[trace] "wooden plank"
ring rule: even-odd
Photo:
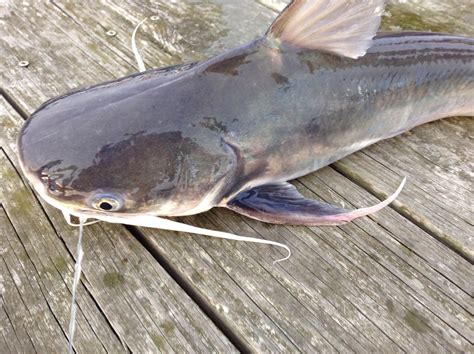
[[[386,8],[386,15],[384,21],[385,27],[391,31],[398,31],[402,29],[408,30],[421,31],[430,30],[434,32],[451,33],[456,33],[471,36],[474,30],[474,5],[472,1],[468,0],[458,0],[454,1],[448,0],[423,0],[417,1],[395,0],[388,0]]]
[[[57,323],[54,312],[49,310],[47,302],[43,297],[38,283],[35,278],[30,278],[25,273],[23,264],[30,263],[26,266],[32,266],[25,251],[23,255],[23,263],[15,253],[21,246],[14,244],[15,250],[9,243],[10,239],[16,238],[18,243],[19,238],[8,219],[4,209],[0,209],[1,241],[1,247],[5,250],[2,256],[1,268],[3,292],[2,297],[2,305],[7,321],[2,321],[2,328],[9,327],[14,331],[14,336],[8,336],[6,341],[12,345],[11,350],[15,349],[19,352],[31,352],[40,350],[47,351],[59,351],[65,349],[63,332]],[[101,347],[96,344],[91,347],[97,350]],[[3,163],[4,155],[2,155],[2,173],[5,166]],[[48,336],[42,334],[46,329]]]
[[[1,273],[5,279],[3,299],[5,303],[5,310],[11,320],[17,334],[21,334],[22,341],[26,341],[30,337],[35,351],[45,352],[65,351],[66,346],[65,328],[68,326],[70,294],[66,282],[71,281],[72,267],[68,267],[67,260],[58,250],[60,239],[54,244],[48,244],[47,239],[54,232],[46,219],[37,211],[41,210],[37,204],[35,209],[35,200],[30,191],[25,187],[4,152],[0,153],[0,178],[2,182],[0,193],[0,199],[2,206],[0,235],[2,254]],[[81,350],[89,349],[99,352],[110,350],[123,350],[119,341],[103,316],[94,306],[94,302],[85,289],[81,288],[81,311],[78,316],[77,348]],[[23,326],[27,333],[22,333]],[[102,340],[106,342],[105,347]]]
[[[419,228],[388,208],[373,218],[368,218],[341,228],[317,229],[279,227],[261,224],[222,210],[184,220],[199,225],[280,240],[292,246],[295,255],[290,261],[274,268],[269,262],[279,256],[278,251],[272,248],[216,241],[169,232],[142,230],[155,251],[199,293],[221,317],[224,322],[255,350],[325,350],[446,351],[468,350],[473,328],[469,323],[472,308],[471,289],[472,269],[467,262]],[[304,193],[315,193],[327,200],[337,200],[340,193],[346,202],[366,201],[366,205],[376,200],[330,168],[302,180]],[[116,10],[117,15],[109,17],[108,5],[93,9],[88,17],[80,18],[81,9],[71,1],[67,13],[80,24],[79,33],[85,33],[85,43],[104,43],[103,32],[90,28],[94,17],[99,24],[103,16],[111,23],[129,23],[118,32],[131,30],[141,15],[140,11]],[[187,59],[199,58],[205,53],[212,53],[212,48],[226,48],[233,45],[226,37],[217,37],[195,46]],[[108,53],[118,53],[127,66],[131,59],[125,34],[121,43],[110,42],[103,50]],[[155,66],[163,65],[158,58],[162,49],[148,46],[145,51],[148,61]],[[30,111],[36,101],[24,97],[35,92],[26,84],[26,91],[14,90]],[[67,18],[54,18],[59,37],[71,23]],[[45,89],[43,73],[35,73],[27,79]],[[68,64],[67,52],[65,66],[77,80],[82,80],[80,70]],[[190,49],[183,44],[175,49],[177,61],[182,60],[181,51]],[[60,59],[47,50],[40,55],[48,57],[51,64]],[[56,227],[64,227],[59,215],[51,211]],[[52,78],[65,87],[69,84],[57,74]],[[23,72],[16,67],[10,67],[11,72],[22,77]],[[190,15],[185,12],[169,14],[168,18]],[[117,64],[113,62],[107,68],[113,73]],[[145,33],[153,29],[150,24],[143,29]],[[409,243],[410,239],[422,240],[422,243]],[[265,258],[258,252],[270,252]],[[97,50],[87,55],[94,58]],[[87,74],[84,83],[89,83],[90,78]],[[20,46],[18,56],[25,52]],[[102,74],[94,73],[99,81]],[[249,35],[263,32],[263,28]],[[46,88],[45,92],[57,93]],[[189,34],[183,31],[184,39]]]
[[[474,146],[470,137],[466,134],[459,136],[451,129],[442,130],[437,122],[413,130],[413,141],[419,140],[420,136],[427,136],[432,133],[431,138],[424,139],[425,145],[431,145],[433,153],[427,154],[417,151],[426,149],[412,142],[404,142],[410,138],[405,135],[374,145],[339,162],[334,165],[340,172],[380,197],[388,194],[383,192],[396,188],[402,176],[408,176],[408,183],[404,194],[392,205],[401,213],[470,261],[474,261],[474,236],[472,200],[474,194],[467,177],[472,169],[470,152]],[[443,167],[436,163],[436,156],[448,150],[449,142],[454,136],[458,144],[457,153],[448,154],[451,164]],[[465,133],[474,130],[474,122],[470,118],[458,119],[466,128]],[[433,259],[429,253],[425,256],[433,266],[444,272],[438,258]]]
[[[136,25],[144,19],[149,18],[142,26],[136,38],[138,46],[148,67],[165,66],[173,64],[201,60],[213,55],[217,54],[230,47],[245,43],[263,34],[262,29],[269,25],[274,17],[274,13],[252,0],[245,0],[234,2],[224,0],[202,1],[175,1],[139,2],[128,0],[117,3],[111,2],[93,2],[84,7],[71,0],[57,0],[53,3],[83,27],[88,32],[99,40],[104,41],[105,33],[108,29],[114,30],[117,34],[112,41],[107,41],[111,50],[134,64],[135,60],[130,49],[130,37]]]
[[[101,47],[102,43],[97,40],[93,39],[51,4],[41,1],[23,5],[18,2],[12,2],[8,4],[9,13],[1,19],[2,23],[0,42],[1,48],[5,48],[5,55],[1,57],[5,64],[0,72],[0,86],[9,96],[14,97],[17,104],[26,112],[31,112],[47,99],[82,85],[88,85],[101,81],[109,80],[132,72],[132,67],[122,58]],[[26,61],[30,64],[26,68],[19,65],[19,61]],[[57,24],[67,21],[67,27],[60,28]],[[109,71],[108,66],[113,66],[113,70]],[[79,48],[74,45],[80,43]]]
[[[229,326],[252,348],[257,351],[279,351],[315,348],[331,351],[338,350],[374,350],[378,347],[399,351],[398,347],[372,324],[347,303],[349,309],[343,314],[338,313],[326,298],[327,294],[318,294],[318,301],[307,305],[296,301],[294,291],[304,292],[304,285],[291,279],[296,274],[291,266],[289,272],[277,279],[268,268],[261,266],[258,261],[261,257],[253,251],[250,257],[239,251],[240,247],[236,245],[208,240],[169,232],[154,232],[150,230],[142,230],[156,248],[179,272],[184,273],[187,281],[198,289],[199,293],[218,311]],[[217,226],[204,218],[191,218],[192,223],[201,226],[217,228]],[[286,281],[298,286],[296,290],[281,285],[279,281]],[[313,283],[310,288],[318,292],[321,291],[319,282]],[[227,228],[223,225],[217,225],[218,228],[237,232],[236,227]],[[354,318],[347,316],[350,312],[355,313]],[[361,326],[356,326],[357,320],[361,321]],[[265,247],[260,251],[269,252]],[[230,216],[226,214],[226,222]],[[274,260],[279,255],[273,255]]]
[[[302,228],[287,228],[271,226],[242,218],[228,211],[218,210],[205,217],[187,218],[183,220],[201,226],[255,236],[261,233],[264,237],[287,243],[293,251],[293,259],[277,267],[271,267],[271,260],[281,257],[280,252],[270,248],[216,241],[197,237],[186,238],[177,234],[143,229],[142,231],[169,262],[186,275],[187,279],[222,312],[231,326],[242,334],[252,347],[261,350],[260,343],[252,340],[253,329],[247,322],[253,323],[263,315],[250,306],[243,310],[243,297],[247,296],[268,316],[298,345],[307,350],[317,343],[301,340],[299,333],[304,335],[307,324],[299,320],[302,307],[306,310],[304,318],[310,321],[318,333],[325,333],[321,328],[329,328],[328,319],[336,320],[346,331],[344,335],[338,334],[337,344],[353,335],[370,348],[391,348],[389,337],[405,350],[429,348],[438,351],[444,346],[459,345],[466,348],[470,345],[463,336],[447,326],[445,320],[469,338],[472,333],[469,313],[448,298],[440,287],[435,285],[378,242],[370,246],[373,237],[365,232],[354,230],[348,232],[332,229],[318,229],[316,236]],[[273,341],[272,328],[260,325],[259,337],[267,345]],[[354,238],[363,245],[359,248],[347,240]],[[356,335],[352,326],[356,326],[363,334]],[[465,307],[470,299],[465,293]],[[377,224],[367,219],[373,227],[377,228]],[[436,272],[431,269],[431,275],[436,277]],[[240,293],[235,284],[245,292]],[[417,333],[419,323],[422,333]],[[386,210],[389,215],[394,211]],[[447,281],[448,287],[454,287]]]
[[[440,290],[447,296],[462,306],[469,312],[473,312],[473,302],[469,295],[473,292],[472,275],[472,268],[468,262],[464,261],[456,254],[431,238],[410,221],[399,218],[397,214],[388,214],[393,216],[377,214],[370,218],[374,220],[382,227],[375,229],[368,224],[364,224],[364,220],[358,220],[351,224],[340,227],[348,231],[348,235],[359,230],[357,225],[362,224],[367,228],[367,232],[373,239],[366,239],[367,245],[376,245],[375,239],[389,249],[402,260],[439,286]],[[316,197],[336,201],[343,205],[348,204],[340,195],[354,195],[355,199],[349,202],[359,207],[365,205],[359,201],[366,198],[363,194],[355,193],[351,183],[342,183],[342,177],[331,169],[325,169],[316,174],[305,177],[299,180],[305,187],[314,193]],[[368,256],[376,259],[378,252]],[[437,267],[433,267],[430,263],[430,258]],[[430,256],[427,262],[426,255]],[[364,248],[365,244],[359,245]],[[405,278],[408,283],[409,278]]]
[[[416,1],[398,0],[386,0],[383,21],[384,28],[389,31],[399,31],[403,30],[412,31],[425,31],[430,30],[435,32],[448,33],[456,33],[471,36],[474,30],[474,3],[470,0],[420,0]],[[291,1],[287,0],[255,0],[259,3],[275,11],[280,11]]]
[[[31,340],[25,332],[23,325],[16,329],[10,317],[6,311],[6,305],[3,296],[6,292],[5,285],[6,281],[5,280],[6,275],[0,275],[0,283],[2,286],[0,289],[1,298],[0,296],[0,346],[3,352],[9,353],[30,352],[34,351]],[[1,213],[2,224],[7,221],[7,219],[2,208]],[[0,226],[2,228],[7,226],[3,226]],[[2,264],[2,268],[4,268]]]
[[[473,290],[473,285],[471,280],[474,275],[474,271],[468,262],[463,261],[452,251],[431,239],[413,224],[401,218],[399,214],[388,208],[386,214],[378,213],[367,219],[361,219],[340,228],[346,232],[348,238],[355,246],[365,251],[366,255],[382,265],[410,288],[416,292],[418,301],[424,303],[430,310],[469,338],[471,334],[472,328],[469,318],[474,309],[474,302],[470,295]],[[315,175],[310,175],[300,180],[310,191],[318,191],[311,197],[318,197],[327,200],[335,200],[340,204],[346,205],[350,202],[355,208],[368,204],[359,200],[366,200],[366,196],[350,183],[343,183],[343,176],[328,168]],[[462,284],[468,291],[467,293],[458,287],[453,287],[452,280],[445,277],[431,267],[424,257],[413,257],[418,249],[422,249],[420,253],[429,253],[421,248],[431,248],[431,252],[440,259],[450,259],[449,252],[456,263],[451,264],[448,260],[444,265],[446,269],[452,268],[450,275],[456,275]],[[412,239],[421,240],[415,248],[410,244],[405,245],[398,241],[401,235],[407,235]],[[458,313],[458,304],[466,310],[461,321],[455,316],[450,318],[449,314]],[[328,242],[338,249],[347,244],[346,240],[340,244],[333,242],[334,238],[329,238]],[[343,199],[343,195],[349,195],[360,201],[356,203]],[[445,303],[444,296],[454,301],[457,305]],[[365,229],[365,234],[359,232],[359,237],[350,237],[361,229]],[[411,293],[409,289],[404,289],[406,293]],[[329,186],[329,190],[320,186]],[[401,284],[398,288],[404,288]]]

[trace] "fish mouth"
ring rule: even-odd
[[[93,214],[97,214],[89,211],[85,209],[76,207],[72,204],[61,202],[54,198],[49,195],[47,191],[47,187],[41,182],[30,182],[34,189],[39,195],[42,199],[55,208],[60,210],[65,213],[79,217],[82,217],[93,218]]]

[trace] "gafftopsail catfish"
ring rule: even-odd
[[[397,33],[377,34],[383,9],[383,0],[295,0],[278,16],[265,35],[245,45],[203,62],[143,72],[113,81],[74,91],[46,102],[25,123],[18,140],[22,169],[38,193],[48,202],[70,215],[107,221],[185,231],[221,237],[230,235],[182,224],[160,217],[197,214],[215,207],[226,207],[246,216],[270,223],[314,225],[336,225],[375,212],[392,201],[401,188],[390,198],[373,207],[352,211],[303,197],[288,181],[317,170],[375,142],[400,134],[421,124],[448,116],[474,115],[474,39],[455,35],[432,33]]]

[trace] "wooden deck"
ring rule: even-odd
[[[395,203],[374,215],[340,227],[288,227],[263,224],[226,210],[214,210],[199,216],[182,218],[187,223],[286,243],[293,250],[293,258],[274,267],[271,262],[283,254],[275,247],[218,240],[172,232],[99,223],[85,228],[83,273],[78,294],[79,311],[75,345],[78,352],[223,352],[246,351],[271,352],[338,352],[473,352],[474,271],[473,180],[474,123],[470,118],[452,118],[419,127],[411,132],[373,146],[295,182],[303,194],[353,207],[369,206],[394,191],[404,175],[409,182]],[[157,15],[161,20],[148,20],[138,34],[138,43],[148,68],[198,60],[244,42],[263,32],[274,17],[280,2],[247,0],[163,1],[145,5],[135,1],[98,2],[10,0],[0,5],[0,353],[35,352],[46,353],[65,352],[77,230],[67,225],[60,213],[36,197],[19,171],[15,142],[24,119],[42,102],[69,89],[119,77],[136,71],[129,38],[135,25],[146,16]],[[439,19],[417,2],[414,10],[405,3],[391,6],[391,16],[385,19],[386,29],[397,25],[397,20],[417,16],[408,29],[438,29]],[[443,21],[459,32],[474,35],[471,6],[455,15],[439,1]]]

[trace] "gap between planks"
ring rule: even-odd
[[[474,254],[468,250],[458,242],[447,235],[443,235],[441,231],[428,222],[425,222],[395,201],[388,206],[392,209],[423,230],[431,236],[472,264],[474,264]],[[379,199],[383,200],[389,195],[375,188],[354,171],[340,163],[337,162],[330,165],[334,169],[348,179]]]
[[[167,260],[165,256],[161,254],[141,232],[140,230],[133,226],[125,225],[124,226],[142,245],[153,257],[168,273],[170,276],[181,288],[197,305],[222,332],[240,352],[244,353],[251,352],[251,348],[246,344],[219,315],[213,308],[198,292],[187,280],[185,276],[181,275],[179,271],[174,267],[172,263]]]

